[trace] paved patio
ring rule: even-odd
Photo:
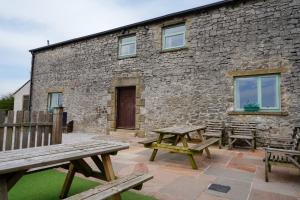
[[[263,199],[282,200],[300,200],[300,170],[274,167],[270,175],[270,182],[266,183],[264,180],[264,164],[261,159],[264,157],[264,152],[260,150],[253,152],[246,150],[233,150],[219,149],[215,147],[210,148],[213,159],[207,159],[206,156],[196,156],[195,158],[199,168],[198,170],[192,170],[187,157],[188,156],[165,152],[159,152],[154,162],[149,161],[151,151],[136,143],[142,139],[126,135],[114,134],[110,136],[104,135],[72,133],[64,135],[63,142],[67,143],[75,141],[93,140],[98,139],[121,141],[130,143],[130,150],[120,151],[117,156],[112,156],[114,168],[118,175],[121,176],[129,174],[136,170],[149,171],[155,178],[145,184],[141,192],[148,195],[153,196],[160,200],[222,200],[226,199],[231,200],[259,200]],[[215,192],[208,190],[208,186],[213,183],[221,184],[231,187],[230,191],[226,193]]]

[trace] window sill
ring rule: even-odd
[[[184,47],[173,48],[167,49],[163,49],[159,52],[162,53],[172,52],[184,50],[188,50],[188,47],[184,46]]]
[[[288,112],[274,111],[262,111],[254,112],[238,111],[231,111],[227,113],[229,114],[227,115],[261,115],[276,116],[288,116]]]
[[[136,58],[137,57],[136,53],[135,55],[125,56],[120,56],[119,55],[118,60],[121,60],[131,58]]]

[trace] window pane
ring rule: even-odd
[[[238,94],[237,100],[239,103],[239,108],[244,108],[245,105],[250,104],[258,104],[258,97],[257,82],[257,78],[253,77],[254,78],[238,78],[237,81],[238,88],[236,89],[239,91],[237,91],[239,95]]]
[[[269,76],[267,77],[262,77],[261,80],[262,101],[262,107],[266,107],[264,108],[271,107],[278,107],[277,97],[278,97],[277,89],[276,76]]]
[[[57,107],[63,106],[63,97],[62,93],[53,93],[49,94],[49,108],[51,109]]]
[[[129,43],[136,42],[136,36],[131,36],[129,37],[125,37],[121,39],[121,44]]]
[[[134,44],[126,44],[128,45],[124,45],[120,46],[121,50],[120,49],[120,54],[121,56],[128,55],[134,55],[136,52],[136,45]]]
[[[171,48],[184,46],[184,40],[185,42],[184,34],[180,34],[180,35],[171,36],[165,37],[165,48]]]
[[[58,94],[56,93],[52,93],[51,104],[51,108],[58,107]]]
[[[173,34],[176,33],[181,33],[185,32],[185,26],[184,24],[182,25],[175,26],[173,27],[165,28],[164,30],[164,34],[167,35]]]
[[[58,106],[61,107],[63,106],[63,97],[62,93],[58,93]]]

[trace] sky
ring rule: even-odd
[[[46,45],[48,39],[51,44],[70,39],[106,30],[163,15],[215,2],[220,0],[108,0],[50,0],[46,1],[36,0],[0,0],[0,96],[4,96],[13,93],[28,80],[30,79],[31,57],[29,50]]]

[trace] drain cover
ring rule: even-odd
[[[210,190],[216,191],[218,192],[227,193],[231,188],[232,187],[218,184],[212,184],[207,188]]]

